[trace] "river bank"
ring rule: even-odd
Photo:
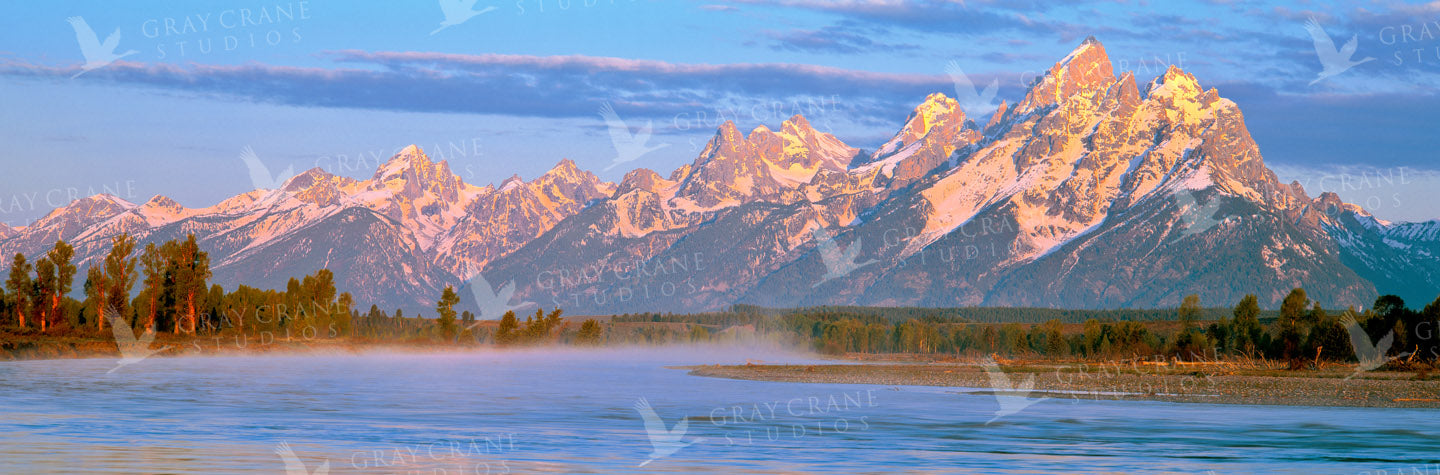
[[[822,365],[723,365],[686,367],[692,375],[734,379],[782,382],[864,384],[891,386],[932,386],[956,388],[955,393],[1023,396],[1061,400],[1096,399],[1259,405],[1357,407],[1440,408],[1440,379],[1412,372],[1366,372],[1352,378],[1353,368],[1338,366],[1298,371],[1231,365],[1193,365],[1135,360],[1120,362],[1082,363],[1004,362],[996,367],[1003,376],[997,382],[980,362],[826,364]],[[1033,388],[1027,392],[1020,390],[1033,379]]]

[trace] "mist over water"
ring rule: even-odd
[[[853,473],[1071,473],[1075,472],[1270,473],[1359,473],[1401,469],[1440,470],[1433,447],[1440,442],[1440,421],[1424,410],[1242,406],[1050,399],[988,424],[998,407],[994,396],[970,394],[966,389],[740,381],[691,376],[674,365],[820,362],[815,356],[769,347],[702,346],[665,348],[529,350],[441,354],[376,353],[354,356],[259,356],[152,358],[107,375],[113,360],[0,362],[0,471],[15,473],[102,471],[117,473],[285,473],[284,448],[311,471],[328,461],[331,473],[749,473],[806,472]],[[642,398],[669,431],[688,416],[679,449],[641,466],[655,454],[638,403]]]

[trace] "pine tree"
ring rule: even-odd
[[[1235,348],[1245,352],[1255,351],[1260,345],[1260,336],[1263,332],[1258,320],[1260,310],[1257,295],[1251,294],[1245,296],[1234,309],[1234,330]]]
[[[517,337],[516,332],[518,328],[518,320],[513,310],[505,313],[501,319],[496,332],[496,339],[497,343],[506,344],[513,343]]]
[[[600,343],[603,336],[603,330],[595,319],[586,319],[582,324],[575,338],[575,343],[581,345],[595,345]]]
[[[459,303],[460,299],[451,286],[446,286],[439,301],[438,300],[436,309],[439,323],[442,335],[446,340],[452,340],[456,335],[456,312],[453,308],[455,304]]]
[[[557,328],[561,326],[562,322],[562,316],[563,310],[557,307],[546,316],[547,328]]]
[[[1309,304],[1309,300],[1305,292],[1302,288],[1294,288],[1282,302],[1280,318],[1290,323],[1297,323],[1301,322]]]

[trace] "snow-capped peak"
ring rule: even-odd
[[[404,148],[389,159],[376,170],[372,180],[378,182],[385,182],[401,176],[408,171],[417,168],[425,168],[433,164],[418,145],[413,144]]]
[[[1193,98],[1198,96],[1204,92],[1195,77],[1172,64],[1163,75],[1154,79],[1146,88],[1146,98],[1153,97],[1159,98],[1170,97],[1182,97]]]
[[[781,129],[783,133],[788,133],[800,135],[812,135],[818,132],[811,126],[806,118],[801,115],[797,114],[782,122]]]
[[[1076,94],[1091,92],[1105,88],[1115,80],[1113,68],[1103,45],[1093,37],[1087,37],[1080,45],[1033,83],[1023,100],[1017,104],[1016,110],[1022,114],[1038,108],[1059,103]]]
[[[980,136],[978,131],[967,129],[967,117],[958,102],[938,92],[930,95],[909,114],[904,125],[896,135],[876,150],[865,165],[857,167],[856,171],[866,173],[878,168],[880,173],[892,178],[891,187],[902,186],[926,174],[948,160],[952,153],[959,148],[979,140]]]
[[[930,133],[931,129],[939,125],[949,125],[953,127],[963,126],[966,117],[958,102],[940,93],[932,93],[911,112],[901,130],[890,140],[878,148],[872,157],[872,161],[893,154],[905,145],[916,141]]]
[[[568,180],[574,180],[582,173],[574,161],[568,158],[564,158],[542,176],[547,176],[562,177]]]
[[[643,168],[638,168],[626,174],[622,180],[616,193],[623,194],[638,189],[648,191],[653,193],[658,191],[662,188],[673,185],[674,183],[661,177],[659,174],[651,170]]]
[[[497,192],[502,193],[512,190],[525,184],[522,178],[517,174],[515,174],[504,180],[497,189]]]
[[[424,153],[421,147],[416,144],[412,144],[400,150],[397,154],[397,156],[407,156],[411,157],[416,156],[424,156]]]

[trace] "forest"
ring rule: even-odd
[[[448,286],[437,299],[433,318],[386,311],[373,304],[362,314],[350,293],[337,292],[334,274],[325,268],[289,281],[283,291],[239,286],[231,291],[211,283],[210,259],[193,237],[139,247],[131,236],[115,236],[108,256],[85,272],[82,301],[70,296],[77,276],[73,247],[61,240],[33,261],[17,253],[0,293],[0,350],[22,341],[47,336],[108,337],[111,322],[128,326],[134,333],[161,333],[172,339],[213,339],[244,347],[251,341],[335,341],[433,346],[644,345],[742,340],[761,340],[803,345],[824,354],[1001,355],[1069,359],[1108,359],[1160,355],[1183,360],[1243,358],[1285,361],[1295,370],[1326,362],[1356,361],[1356,340],[1378,348],[1392,365],[1433,365],[1440,353],[1440,297],[1417,311],[1393,294],[1380,297],[1368,308],[1325,309],[1308,298],[1303,288],[1293,289],[1277,310],[1262,310],[1255,295],[1246,296],[1232,308],[1201,308],[1199,296],[1189,295],[1174,309],[1071,310],[1036,308],[926,308],[826,307],[775,309],[739,304],[720,312],[692,314],[633,314],[564,319],[562,309],[538,310],[522,319],[512,310],[497,321],[482,321],[469,311],[456,311],[461,298]]]

